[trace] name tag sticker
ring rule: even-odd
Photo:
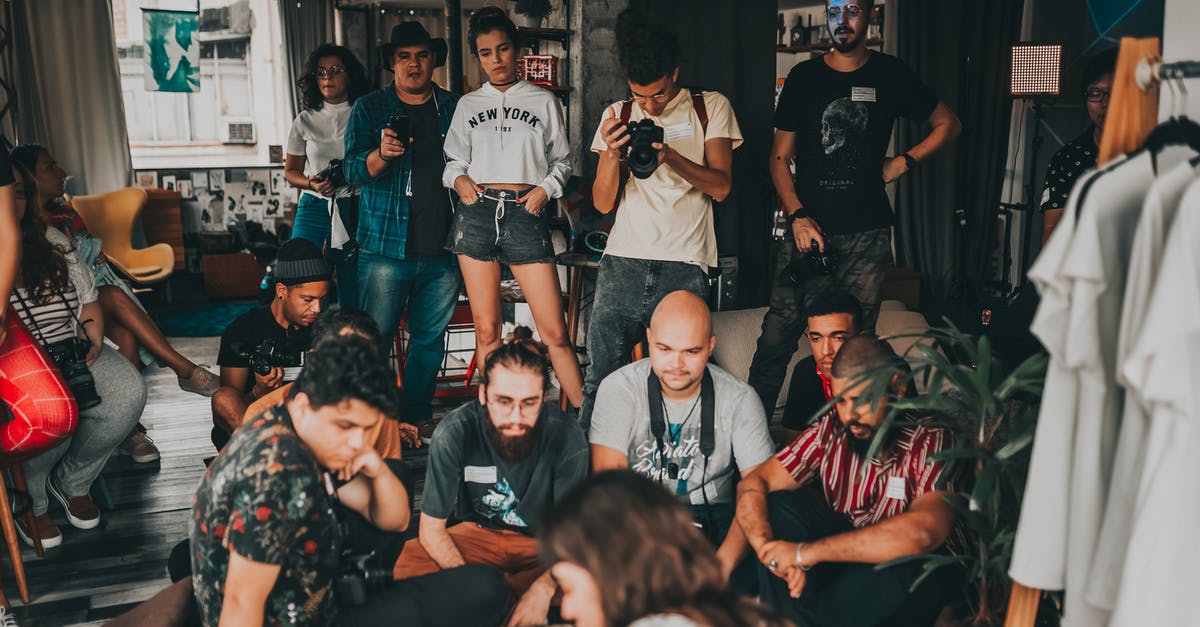
[[[894,476],[890,476],[886,484],[885,497],[889,499],[905,500],[906,496],[906,483],[904,477]]]
[[[665,127],[664,132],[664,137],[667,142],[691,137],[693,133],[691,123],[683,123]]]
[[[876,89],[872,87],[852,87],[851,100],[854,102],[876,102]]]
[[[478,466],[466,466],[464,469],[464,478],[466,482],[488,484],[497,483],[497,471],[495,466],[482,467]]]

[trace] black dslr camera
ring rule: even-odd
[[[664,130],[652,120],[647,118],[628,124],[626,134],[631,139],[626,145],[628,166],[633,175],[640,179],[645,179],[651,176],[658,166],[658,151],[651,144],[664,142]]]
[[[86,363],[86,359],[92,343],[82,338],[73,337],[46,345],[46,351],[63,376],[81,411],[100,405],[101,399],[96,390],[95,381]]]
[[[357,555],[342,555],[338,571],[334,578],[333,586],[335,598],[341,606],[360,606],[366,603],[371,594],[382,590],[393,582],[392,569],[373,567],[368,562],[375,555],[371,553]]]
[[[260,376],[266,376],[273,367],[302,367],[304,362],[304,355],[309,348],[292,338],[268,338],[256,346],[248,349],[244,346],[236,350],[237,357],[247,361],[251,369]]]
[[[783,275],[794,285],[800,286],[809,278],[821,275],[830,275],[836,270],[839,260],[839,254],[827,240],[825,246],[825,252],[821,253],[817,247],[817,243],[814,239],[808,252],[794,258],[783,270]]]
[[[342,161],[339,159],[334,159],[329,162],[327,167],[316,174],[317,179],[331,183],[335,189],[346,186],[347,182],[344,173]]]

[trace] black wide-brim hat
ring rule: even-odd
[[[397,47],[427,44],[435,55],[435,67],[440,67],[445,64],[448,54],[448,44],[444,38],[432,38],[428,32],[419,22],[405,21],[394,26],[391,32],[390,41],[382,45],[380,51],[382,66],[390,71],[392,67],[392,59],[394,51]]]

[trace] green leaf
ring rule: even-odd
[[[1033,430],[1027,430],[1014,436],[1002,447],[996,452],[996,458],[1001,461],[1006,461],[1013,456],[1030,446],[1034,438],[1034,434]]]
[[[996,389],[996,397],[1004,401],[1015,393],[1023,391],[1033,394],[1040,394],[1045,377],[1048,364],[1048,354],[1041,352],[1028,358],[1015,368]]]

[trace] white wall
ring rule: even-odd
[[[1185,60],[1200,61],[1200,39],[1195,35],[1196,26],[1200,24],[1200,3],[1196,0],[1166,0],[1165,7],[1163,58],[1168,62]],[[1188,100],[1188,115],[1193,119],[1200,119],[1200,77],[1186,81],[1186,86],[1190,96]],[[1165,94],[1160,97],[1160,119],[1168,117],[1171,98]]]

